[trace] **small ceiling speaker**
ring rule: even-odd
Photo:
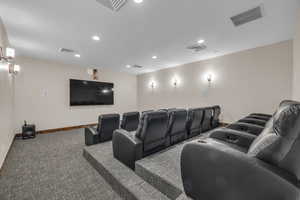
[[[127,0],[95,0],[99,3],[107,8],[108,8],[113,11],[115,11],[115,12],[120,10],[120,8],[124,6],[126,4]]]
[[[233,23],[236,27],[239,26],[246,24],[250,22],[254,21],[263,17],[262,10],[262,6],[257,6],[259,7],[254,8],[239,14],[235,16],[231,17],[231,19]]]

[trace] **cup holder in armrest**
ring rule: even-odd
[[[226,137],[226,141],[228,141],[228,142],[236,144],[239,140],[239,138],[237,136],[233,135],[227,135]]]

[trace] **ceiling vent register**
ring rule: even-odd
[[[187,49],[192,50],[195,52],[197,52],[205,50],[207,47],[206,45],[202,44],[194,44],[196,45],[191,45],[187,47]]]
[[[110,9],[111,10],[117,12],[115,11],[119,11],[119,9],[123,6],[124,6],[127,1],[128,0],[95,0],[98,2],[102,5]]]
[[[71,49],[64,48],[60,48],[59,51],[62,53],[74,53],[75,51]]]
[[[239,14],[235,16],[231,17],[231,19],[233,23],[236,27],[239,26],[243,25],[250,22],[254,21],[263,17],[262,10],[262,6],[261,6],[254,8],[247,11]]]
[[[134,65],[131,67],[136,68],[140,69],[144,67],[139,65]]]

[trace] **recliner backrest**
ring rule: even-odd
[[[213,109],[210,107],[206,107],[208,108],[204,108],[204,114],[203,119],[201,125],[201,127],[203,131],[207,131],[211,129],[211,121],[213,114]]]
[[[137,130],[139,123],[140,113],[138,112],[127,112],[129,113],[124,113],[123,116],[121,126],[122,129],[129,131],[133,131]]]
[[[219,117],[221,113],[221,107],[219,106],[215,106],[211,107],[213,108],[213,114],[212,121],[211,123],[213,128],[217,127],[219,124]]]
[[[187,112],[187,110],[183,109],[176,109],[174,110],[170,110],[168,113],[169,118],[168,129],[168,135],[174,135],[177,133],[181,133],[186,131]]]
[[[137,137],[143,141],[144,145],[144,150],[147,151],[155,148],[158,146],[163,145],[167,136],[168,120],[168,116],[167,112],[163,111],[155,111],[153,112],[149,112],[142,115],[140,123],[136,133],[136,137]]]
[[[104,115],[100,115],[98,119],[98,125],[97,130],[100,136],[101,140],[106,141],[106,140],[110,140],[112,137],[113,131],[117,129],[119,129],[120,121],[120,115],[118,114],[106,114]]]
[[[300,179],[300,158],[299,154],[300,150],[300,103],[290,103],[288,104],[284,104],[279,107],[277,111],[270,120],[263,131],[255,140],[250,147],[248,154],[251,156],[256,157],[268,163],[270,163],[282,169],[283,169],[296,176],[299,181]]]
[[[201,123],[203,118],[204,110],[200,108],[192,108],[194,109],[189,109],[188,112],[187,124],[187,128],[189,131],[190,132],[194,130],[200,130],[201,132]]]

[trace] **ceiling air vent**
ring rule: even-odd
[[[71,49],[64,48],[60,48],[59,51],[62,53],[74,53],[75,51]]]
[[[142,66],[138,65],[134,65],[131,67],[136,68],[140,69],[143,68]]]
[[[187,49],[192,50],[196,52],[198,52],[206,49],[208,47],[206,45],[202,44],[197,44],[189,46],[188,45]]]
[[[95,0],[98,2],[102,5],[108,8],[113,11],[117,11],[125,4],[127,0]]]
[[[231,18],[232,21],[235,26],[239,26],[250,22],[261,18],[263,17],[262,12],[262,6],[260,6],[255,8],[254,8],[242,13],[232,17]]]

